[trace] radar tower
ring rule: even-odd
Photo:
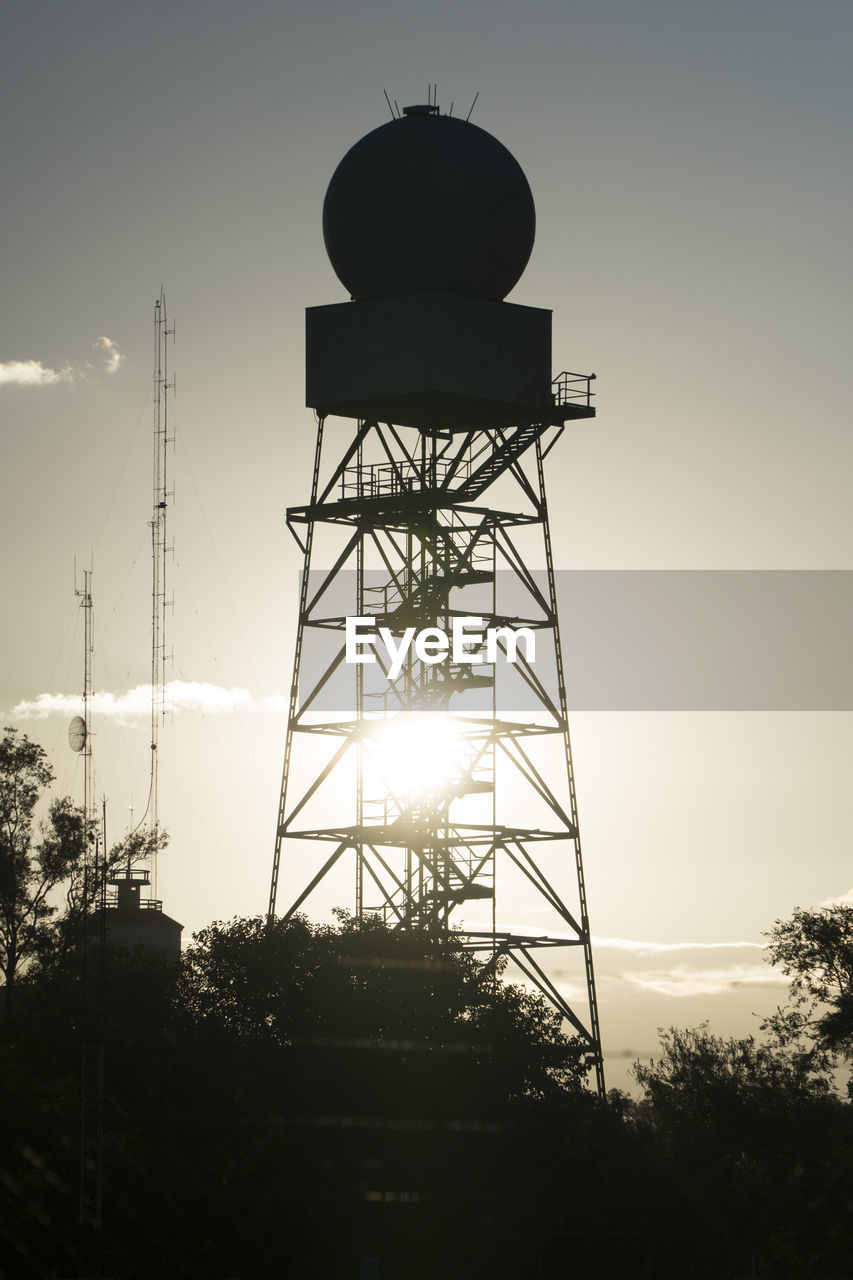
[[[526,268],[536,224],[532,196],[521,167],[501,143],[469,120],[440,115],[433,101],[410,107],[354,145],[332,176],[322,214],[328,258],[352,301],[307,309],[306,401],[318,418],[310,501],[286,513],[304,560],[268,913],[273,918],[282,884],[288,881],[287,919],[323,886],[327,907],[353,901],[356,915],[379,914],[394,927],[456,932],[465,947],[497,964],[504,956],[552,1003],[572,1029],[602,1095],[604,1076],[557,604],[557,585],[543,464],[569,422],[593,417],[592,375],[551,374],[551,312],[503,301]],[[352,651],[354,624],[388,643]],[[559,950],[560,980],[544,958]],[[517,639],[526,631],[535,638],[535,655]],[[555,932],[531,926],[550,915]],[[479,628],[496,637],[480,649]],[[471,640],[456,651],[457,629]]]

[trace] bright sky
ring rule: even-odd
[[[323,252],[319,213],[328,179],[349,145],[388,117],[382,89],[401,104],[424,100],[428,82],[459,115],[480,92],[473,119],[507,145],[525,169],[537,204],[537,246],[511,301],[554,310],[554,369],[596,370],[599,418],[571,429],[549,460],[556,562],[563,569],[851,569],[851,157],[849,51],[853,25],[849,4],[617,2],[504,4],[438,0],[429,6],[248,3],[124,3],[10,5],[4,20],[0,93],[6,124],[0,378],[5,460],[0,477],[4,585],[0,710],[48,749],[63,790],[82,791],[65,732],[82,685],[82,619],[73,588],[73,557],[94,562],[95,687],[114,696],[113,714],[96,717],[95,768],[116,835],[146,802],[149,733],[131,692],[149,677],[152,309],[162,283],[177,326],[174,485],[168,638],[183,705],[161,735],[161,815],[173,841],[160,866],[160,896],[186,928],[266,908],[292,652],[298,554],[284,527],[284,508],[308,498],[314,419],[303,406],[304,307],[345,299]],[[852,715],[828,713],[577,713],[573,734],[604,1038],[616,1084],[626,1055],[654,1050],[656,1025],[710,1020],[719,1032],[746,1033],[785,993],[761,958],[761,934],[778,917],[851,891]],[[63,694],[43,718],[20,705]]]

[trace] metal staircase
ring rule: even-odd
[[[460,485],[453,490],[455,500],[472,501],[478,497],[526,451],[543,433],[547,428],[547,424],[536,423],[517,427],[510,436],[502,438],[488,454],[486,461],[465,478]]]

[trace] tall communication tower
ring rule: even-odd
[[[169,396],[175,385],[168,372],[168,340],[174,337],[174,326],[167,323],[165,294],[162,290],[154,308],[154,391],[153,510],[150,524],[152,533],[150,782],[148,804],[140,822],[128,835],[126,863],[123,868],[112,866],[107,879],[112,891],[106,901],[105,922],[110,941],[117,946],[141,947],[152,953],[179,955],[182,925],[163,912],[163,903],[158,897],[157,859],[161,833],[159,823],[159,735],[166,711],[166,590],[168,501],[172,495],[167,482],[168,449],[175,439],[168,420]],[[153,867],[132,865],[136,848],[132,839],[147,821],[150,840],[150,856]],[[143,897],[143,892],[153,881],[154,897]]]
[[[503,301],[523,273],[534,242],[535,216],[530,190],[520,166],[502,144],[471,122],[443,115],[433,103],[411,107],[355,144],[333,174],[323,209],[324,237],[331,264],[352,300],[307,311],[307,402],[318,418],[310,502],[286,513],[304,559],[269,907],[270,919],[286,884],[288,918],[315,893],[361,914],[378,913],[394,926],[456,931],[468,949],[487,957],[506,956],[558,1009],[585,1047],[599,1092],[605,1087],[565,688],[544,463],[569,420],[593,416],[590,375],[551,374],[551,312]],[[560,986],[542,962],[560,954]]]
[[[158,791],[159,787],[159,729],[165,718],[166,661],[166,624],[167,512],[170,495],[167,480],[168,446],[174,441],[169,432],[169,393],[174,391],[175,383],[169,381],[168,364],[168,339],[174,340],[174,326],[168,327],[165,293],[162,288],[154,310],[154,385],[153,511],[151,523],[152,535],[152,638],[151,661],[151,768],[150,772],[149,827],[153,838],[153,882],[155,899],[157,895],[157,862],[156,839],[159,829]]]

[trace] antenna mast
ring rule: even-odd
[[[166,615],[167,503],[170,496],[167,485],[167,469],[168,447],[175,437],[169,435],[168,408],[170,391],[174,391],[174,381],[170,382],[168,372],[168,339],[174,336],[174,326],[168,328],[165,294],[162,289],[155,304],[154,331],[155,391],[154,412],[152,548],[151,746],[151,765],[149,827],[156,844],[153,860],[154,897],[157,897],[157,866],[156,837],[159,830],[158,801],[159,769],[158,754],[160,725],[165,720]]]
[[[105,926],[103,894],[105,883],[98,875],[98,846],[95,840],[94,881],[90,880],[91,874],[90,835],[94,828],[93,768],[90,719],[92,691],[93,627],[92,570],[83,569],[83,587],[78,587],[75,557],[75,591],[84,614],[84,655],[83,716],[74,717],[69,728],[69,743],[72,749],[83,757],[83,808],[85,824],[84,867],[82,902],[82,959],[84,1028],[81,1070],[80,1225],[99,1228],[102,1220],[103,1158],[104,1047],[100,1036],[100,1014],[101,982],[97,980],[97,1029],[92,1027],[87,993],[91,979],[88,960],[90,903],[99,909],[100,946],[97,963],[103,964],[105,944]]]
[[[93,607],[91,586],[92,570],[83,569],[83,588],[78,587],[75,562],[75,594],[81,601],[80,606],[84,613],[84,673],[82,726],[77,718],[73,723],[68,737],[73,749],[84,757],[83,809],[88,831],[93,814],[93,769],[90,720],[91,714],[90,704],[92,695],[93,619]]]

